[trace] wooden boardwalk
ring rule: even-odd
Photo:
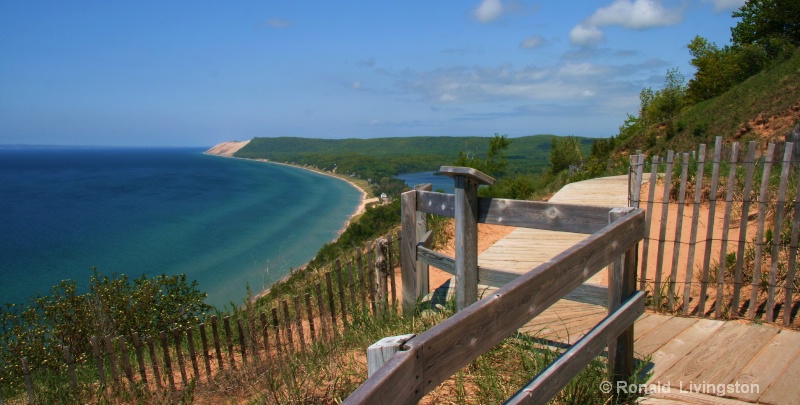
[[[647,404],[739,404],[743,403],[800,404],[800,332],[765,325],[742,322],[666,316],[646,312],[635,324],[635,350],[638,358],[650,360],[643,369],[652,375],[648,382],[652,392],[641,401]],[[479,265],[522,273],[551,258],[588,235],[519,228],[479,255]],[[522,328],[526,332],[557,343],[573,344],[608,313],[605,307],[562,300]],[[570,183],[549,200],[560,203],[601,205],[610,207],[627,206],[627,175]],[[589,283],[605,284],[606,272],[601,270]]]

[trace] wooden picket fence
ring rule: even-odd
[[[224,370],[235,370],[265,362],[281,362],[286,355],[306,352],[317,342],[334,340],[360,316],[376,316],[386,311],[397,311],[397,285],[393,271],[398,255],[398,238],[388,235],[369,244],[370,248],[357,250],[353,257],[335,261],[328,270],[308,273],[294,290],[301,294],[279,298],[267,306],[272,311],[256,313],[239,312],[244,316],[209,317],[207,321],[194,327],[161,332],[156,336],[92,336],[91,352],[80,356],[63,347],[64,363],[60,369],[66,370],[72,392],[79,392],[85,381],[76,377],[76,369],[90,367],[97,377],[91,384],[99,384],[105,393],[136,389],[159,390],[180,390],[202,381],[210,382]],[[27,358],[20,358],[20,368],[29,404],[37,403],[37,388],[36,379],[44,365],[29,364]],[[0,405],[4,402],[0,386]],[[80,363],[76,358],[83,358],[88,360]]]
[[[669,151],[666,157],[653,156],[648,163],[650,178],[642,184],[643,173],[647,170],[644,154],[631,156],[631,206],[646,208],[646,237],[641,245],[640,290],[648,290],[653,298],[651,305],[655,309],[684,314],[727,319],[740,317],[797,326],[800,303],[796,274],[800,214],[800,181],[797,144],[790,142],[770,143],[760,150],[754,141],[746,145],[746,151],[736,142],[725,145],[718,136],[711,156],[707,156],[706,146],[701,144],[697,153],[676,153]]]

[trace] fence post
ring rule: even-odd
[[[400,249],[401,274],[402,290],[402,308],[404,316],[411,316],[414,312],[418,295],[418,288],[416,263],[416,190],[412,190],[401,194],[401,226]]]
[[[759,201],[756,236],[754,264],[750,302],[748,307],[747,316],[748,319],[754,319],[755,317],[758,304],[758,299],[761,287],[762,260],[765,226],[765,218],[767,214],[769,189],[770,173],[773,162],[775,144],[769,143],[765,157]]]
[[[299,296],[295,296],[293,300],[295,316],[295,324],[297,329],[298,335],[298,339],[300,347],[301,353],[306,351],[305,339],[302,320],[302,310],[300,301]]]
[[[191,327],[188,327],[185,331],[187,338],[187,344],[188,348],[193,371],[194,375],[194,379],[198,381],[200,380],[200,375],[198,363],[195,349],[195,345],[193,335],[193,331]]]
[[[157,387],[160,389],[162,386],[161,378],[157,358],[156,356],[154,340],[152,336],[147,336],[146,339],[152,367],[154,379]]]
[[[138,334],[134,332],[131,337],[134,347],[138,365],[139,372],[143,383],[146,387],[147,385],[146,367],[145,365],[143,351],[143,343],[139,338]]]
[[[368,347],[367,351],[368,371],[368,377],[370,377],[386,363],[395,353],[399,351],[405,343],[416,335],[414,334],[407,334],[398,336],[386,337]]]
[[[113,342],[115,339],[110,336],[106,336],[104,340],[105,342],[106,353],[109,363],[115,388],[120,389],[120,380],[117,367],[116,358],[113,349]]]
[[[491,185],[495,183],[493,178],[475,169],[462,167],[441,166],[440,173],[453,178],[455,183],[455,265],[456,275],[456,311],[460,311],[473,303],[477,301],[478,266],[477,237],[478,201],[477,190],[481,184]]]
[[[429,293],[430,287],[429,266],[424,262],[417,260],[416,264],[417,274],[418,298],[422,298]],[[423,240],[428,230],[426,213],[422,212],[416,211],[415,216],[415,221],[416,237],[414,240],[415,247],[419,241]],[[429,183],[425,184],[417,185],[413,188],[420,191],[431,191],[433,186]]]
[[[219,370],[221,371],[224,370],[224,364],[222,355],[221,351],[219,335],[218,328],[218,320],[215,314],[211,316],[212,335],[215,352]]]
[[[608,309],[609,315],[613,313],[636,292],[636,275],[638,247],[638,242],[621,257],[614,261],[609,270],[609,304]],[[633,348],[634,336],[634,325],[632,324],[618,336],[609,340],[608,347],[608,366],[616,385],[616,381],[628,381],[633,374],[634,368]],[[614,208],[609,213],[609,223],[616,222],[632,211],[632,208]]]
[[[238,316],[236,320],[237,325],[237,329],[239,337],[240,351],[242,358],[242,362],[243,366],[248,364],[247,355],[246,342],[246,338],[243,326],[242,319]]]
[[[135,385],[135,380],[132,367],[130,363],[130,358],[129,353],[127,347],[127,339],[123,336],[119,336],[117,339],[119,344],[120,354],[122,364],[122,368],[131,386]]]
[[[76,364],[72,356],[68,345],[63,345],[62,349],[64,357],[67,367],[70,380],[71,387],[76,393],[78,388],[77,383],[74,364]],[[0,405],[2,405],[2,393],[0,390]]]
[[[28,399],[28,404],[35,404],[35,398],[32,380],[31,377],[31,373],[27,361],[27,357],[20,358],[21,366],[24,378],[24,385],[25,383]]]
[[[209,349],[208,340],[205,323],[201,323],[198,327],[200,331],[201,341],[203,352],[203,357],[205,365],[206,371],[206,381],[210,380],[212,376],[211,362],[209,354]]]
[[[393,254],[393,240],[391,232],[387,237],[387,251],[388,273],[390,278],[391,296],[391,304],[392,308],[396,311],[397,300],[396,287],[396,283],[394,271]]]
[[[182,343],[181,328],[175,328],[172,330],[172,334],[174,341],[175,351],[182,383],[183,383],[183,387],[187,387],[188,379],[187,374],[185,368],[185,362],[183,354],[181,347]]]
[[[167,335],[165,331],[161,331],[159,334],[159,338],[162,348],[164,358],[164,362],[165,366],[164,370],[168,377],[169,382],[172,390],[176,390],[176,386],[174,377],[167,339]]]
[[[224,316],[223,319],[223,325],[225,333],[225,342],[227,346],[227,350],[231,369],[235,370],[237,369],[233,347],[233,337],[232,331],[230,325],[230,316]]]
[[[311,301],[311,297],[310,293],[306,292],[305,295],[305,300],[306,314],[308,319],[309,327],[309,331],[310,339],[312,344],[317,341],[317,334],[321,335],[321,331],[317,332],[315,327],[314,320],[313,309]],[[320,315],[320,320],[322,319],[322,315]]]
[[[374,249],[374,268],[375,276],[377,281],[376,290],[377,295],[376,300],[379,312],[383,314],[387,310],[388,296],[387,278],[388,274],[387,265],[387,240],[383,238],[379,238],[375,240]]]
[[[98,377],[100,381],[101,387],[106,388],[106,383],[104,365],[102,358],[102,350],[100,346],[100,343],[95,335],[90,338],[90,343],[92,347],[93,356],[95,361],[96,367],[98,371]]]

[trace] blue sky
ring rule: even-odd
[[[507,134],[512,137],[543,133],[597,137],[615,135],[627,114],[637,112],[639,91],[645,87],[661,88],[667,69],[678,68],[688,78],[693,73],[686,45],[698,34],[721,46],[728,44],[733,12],[744,0],[454,1],[116,1],[60,1],[0,1],[0,144],[32,144],[142,146],[209,146],[223,141],[250,139],[257,136],[294,136],[328,138],[448,135],[453,136]]]

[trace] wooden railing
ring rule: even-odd
[[[724,145],[718,136],[711,156],[707,156],[706,145],[701,145],[696,153],[676,153],[669,151],[666,157],[653,156],[645,168],[645,155],[631,156],[631,206],[646,208],[646,233],[642,245],[639,289],[652,292],[656,309],[698,316],[711,316],[725,319],[743,317],[770,322],[781,322],[784,326],[800,325],[797,313],[800,302],[796,284],[797,253],[800,236],[800,174],[798,170],[798,151],[792,142],[771,143],[759,151],[755,142],[750,142],[744,151],[737,142]],[[648,171],[651,177],[642,184],[643,173]],[[640,198],[642,185],[650,189]]]
[[[644,293],[635,291],[635,273],[637,257],[637,243],[644,237],[645,213],[637,208],[612,209],[587,206],[576,206],[501,199],[477,198],[477,186],[493,182],[491,178],[473,169],[443,166],[439,171],[455,178],[455,194],[436,193],[417,189],[404,193],[402,199],[401,261],[403,286],[403,311],[410,314],[425,291],[418,287],[424,282],[418,262],[426,263],[455,274],[457,314],[419,335],[407,339],[386,364],[375,371],[344,403],[350,404],[415,403],[445,380],[581,285],[602,268],[611,265],[607,295],[609,315],[586,335],[510,399],[508,403],[545,403],[555,395],[583,368],[608,345],[609,365],[616,380],[626,380],[633,374],[633,321],[644,312]],[[585,233],[590,236],[546,262],[521,275],[494,269],[479,268],[477,264],[477,223],[484,223]],[[424,221],[418,221],[417,213],[435,214],[456,218],[456,257],[452,258],[428,249],[429,235],[425,230]],[[503,286],[488,297],[476,302],[478,283]]]

